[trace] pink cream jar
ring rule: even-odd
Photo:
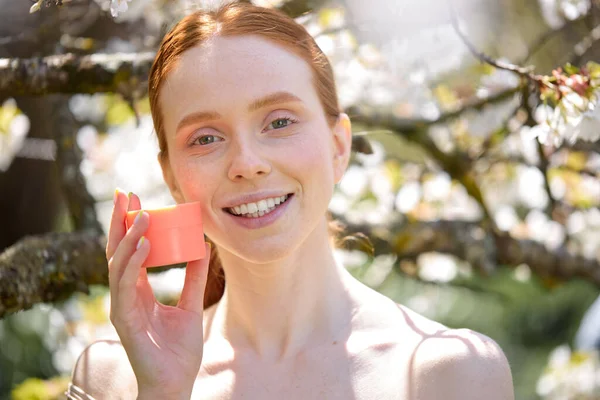
[[[200,203],[194,202],[154,209],[143,209],[149,216],[149,226],[144,236],[150,241],[150,252],[142,267],[147,268],[175,264],[205,258],[205,245]],[[127,231],[133,225],[133,221],[141,210],[127,212],[126,225]]]

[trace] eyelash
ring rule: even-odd
[[[269,125],[277,121],[284,120],[290,122],[291,124],[278,128],[273,128],[273,130],[278,130],[286,128],[290,126],[290,125],[298,122],[298,120],[294,118],[287,116],[289,117],[280,117],[275,119],[269,123]],[[190,146],[194,146],[199,139],[210,136],[217,136],[215,135],[202,135],[195,138],[191,141]]]

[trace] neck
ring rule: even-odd
[[[261,359],[279,361],[294,355],[308,347],[312,348],[339,340],[343,340],[349,329],[355,307],[349,292],[349,283],[353,280],[349,273],[335,261],[328,237],[327,224],[325,220],[297,250],[282,260],[266,264],[253,264],[220,249],[221,260],[226,277],[225,292],[215,311],[212,327],[219,327],[223,336],[235,349],[252,349]]]

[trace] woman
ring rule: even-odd
[[[351,128],[348,116],[339,110],[331,65],[302,25],[276,11],[242,3],[226,5],[213,13],[197,12],[182,19],[162,42],[151,71],[149,83],[151,109],[160,147],[159,161],[172,196],[178,203],[201,201],[210,259],[187,264],[185,283],[177,308],[156,303],[142,263],[153,244],[142,238],[150,217],[143,213],[126,234],[123,222],[126,211],[141,208],[138,197],[117,192],[107,247],[111,297],[111,318],[121,342],[99,341],[89,346],[81,355],[74,370],[69,394],[72,398],[207,399],[513,399],[510,369],[501,349],[491,339],[470,330],[452,330],[410,311],[357,281],[334,260],[329,238],[327,209],[335,184],[341,180],[351,153]]]

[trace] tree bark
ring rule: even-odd
[[[136,54],[99,54],[80,56],[73,54],[55,55],[41,58],[19,59],[0,59],[0,97],[27,95],[46,95],[52,93],[85,93],[89,94],[107,92],[129,93],[133,90],[144,92],[150,68],[154,58],[154,52]]]
[[[552,278],[558,281],[578,277],[587,280],[600,287],[600,263],[596,260],[587,259],[569,252],[565,249],[550,250],[541,244],[528,240],[519,240],[506,235],[498,235],[485,232],[478,222],[456,221],[412,222],[393,222],[375,226],[351,223],[336,215],[335,219],[346,225],[345,233],[363,233],[374,243],[374,255],[395,254],[399,260],[412,259],[425,252],[438,252],[451,254],[471,263],[478,272],[484,275],[492,274],[497,268],[512,267],[525,263],[538,275],[545,278]],[[54,233],[33,237],[26,237],[0,255],[0,318],[20,310],[25,310],[40,302],[51,302],[67,298],[76,291],[87,293],[89,284],[108,285],[108,274],[105,253],[105,238],[94,233],[80,231],[71,233]]]
[[[94,284],[108,285],[108,276],[105,254],[105,238],[94,233],[76,232],[72,233],[50,233],[38,236],[27,236],[0,255],[0,318],[17,311],[29,309],[37,303],[59,301],[67,298],[76,291],[88,293],[88,286]]]

